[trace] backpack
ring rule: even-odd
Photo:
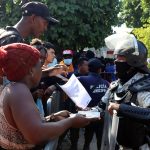
[[[117,141],[119,144],[120,145],[131,148],[136,149],[137,149],[142,145],[148,142],[146,140],[147,135],[149,138],[148,128],[150,127],[147,127],[143,124],[135,121],[129,118],[125,117],[119,119],[118,133],[117,137]],[[137,98],[137,93],[143,91],[150,91],[150,76],[148,75],[132,84],[129,86],[129,90],[132,94],[129,105],[132,101],[134,104]]]
[[[9,26],[5,28],[1,28],[0,31],[0,46],[2,46],[13,43],[23,43],[24,40],[23,39],[19,33],[14,27]]]

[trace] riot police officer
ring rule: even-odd
[[[150,93],[147,88],[149,83],[145,80],[149,80],[149,70],[147,66],[147,49],[144,44],[136,39],[134,35],[126,33],[120,34],[114,34],[106,38],[105,41],[107,47],[114,50],[116,70],[117,75],[118,79],[117,81],[111,83],[109,88],[102,100],[99,104],[99,108],[105,109],[105,105],[108,105],[108,102],[112,101],[116,103],[125,103],[129,105],[136,105],[141,107],[146,108],[150,107]],[[115,117],[116,112],[115,111],[112,118],[105,114],[105,122],[107,116],[110,121],[106,127],[110,129],[107,133],[105,127],[103,143],[102,144],[103,150],[105,149],[104,142],[108,136],[110,140],[108,140],[109,150],[114,150],[116,146],[112,146],[118,144],[120,149],[144,150],[148,150],[150,149],[147,144],[146,137],[146,130],[144,125],[133,120],[128,117]],[[109,136],[105,134],[110,133]]]

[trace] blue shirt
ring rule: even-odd
[[[79,77],[79,80],[87,91],[91,97],[92,99],[88,105],[88,107],[92,107],[97,106],[97,105],[106,92],[109,86],[109,85],[108,81],[107,81],[103,79],[102,79],[100,75],[96,73],[90,72],[88,76],[83,76]]]

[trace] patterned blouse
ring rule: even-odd
[[[9,149],[14,150],[12,149],[19,150],[24,150],[33,149],[34,145],[28,143],[28,142],[24,137],[23,135],[20,131],[9,124],[5,117],[3,104],[5,92],[6,92],[7,86],[3,89],[3,90],[0,96],[0,147],[5,149]],[[9,83],[8,86],[10,85]]]

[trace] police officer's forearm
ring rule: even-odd
[[[142,123],[149,125],[150,125],[150,108],[142,108],[134,106],[132,106],[124,104],[120,104],[118,112],[118,116],[121,116],[130,117],[130,118]]]

